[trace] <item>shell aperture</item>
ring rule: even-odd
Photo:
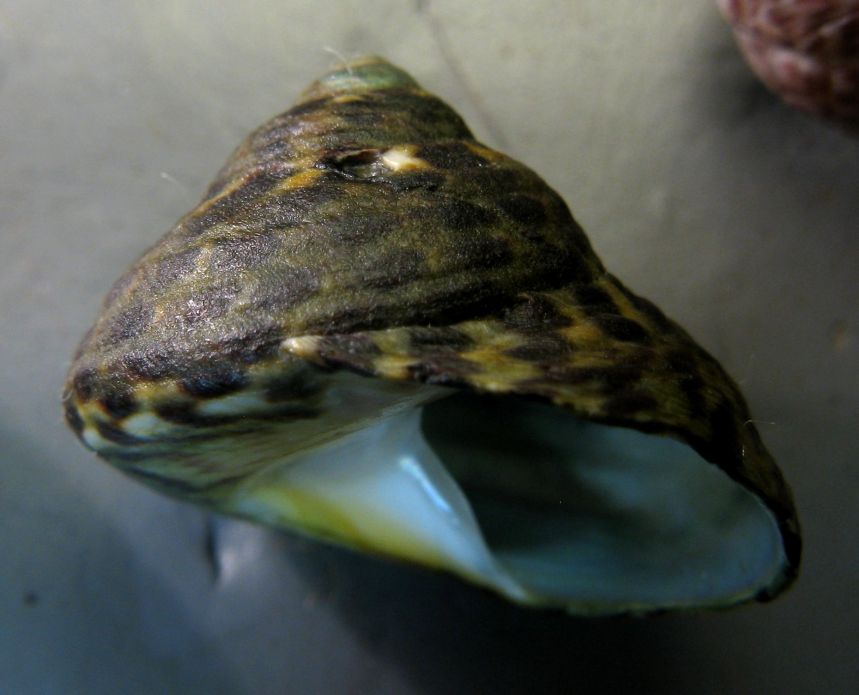
[[[715,360],[652,304],[629,291],[603,267],[562,200],[532,170],[476,141],[455,111],[386,61],[372,56],[335,69],[309,87],[293,107],[250,134],[219,172],[201,202],[117,281],[73,360],[64,391],[65,419],[86,445],[113,465],[164,492],[229,513],[361,549],[451,571],[521,603],[563,607],[576,613],[606,613],[724,605],[775,596],[795,578],[800,552],[798,522],[789,489],[758,436],[738,388]]]

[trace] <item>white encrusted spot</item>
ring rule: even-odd
[[[141,412],[130,416],[124,420],[122,427],[127,434],[140,439],[156,439],[167,434],[176,429],[175,425],[163,419],[154,413],[150,412]]]
[[[232,394],[213,399],[200,403],[197,407],[197,413],[206,416],[225,416],[258,413],[272,408],[271,404],[267,402],[262,394],[257,391],[247,391]]]
[[[384,152],[381,156],[382,162],[391,170],[396,172],[427,168],[428,165],[426,161],[414,156],[410,148],[400,147],[394,147]]]
[[[111,448],[113,445],[101,436],[99,432],[94,428],[87,427],[82,432],[81,437],[85,444],[94,451],[99,452]]]
[[[285,339],[281,344],[282,349],[290,353],[308,360],[313,360],[319,350],[317,350],[320,340],[319,336],[305,335]]]

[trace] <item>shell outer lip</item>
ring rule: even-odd
[[[653,305],[633,294],[607,273],[602,285],[606,292],[632,299],[627,303],[617,301],[617,312],[644,325],[660,324],[664,351],[684,351],[688,356],[685,373],[654,359],[643,374],[630,375],[627,362],[621,360],[609,369],[602,359],[608,345],[630,351],[631,340],[615,341],[604,334],[591,360],[602,364],[600,371],[587,361],[582,344],[572,344],[567,355],[575,355],[576,367],[570,366],[566,383],[556,377],[563,364],[545,362],[546,356],[525,349],[529,341],[539,340],[529,330],[494,318],[482,320],[481,342],[467,344],[460,352],[437,349],[427,335],[434,330],[441,334],[475,334],[475,321],[434,328],[406,327],[341,335],[309,336],[287,339],[282,346],[287,352],[325,368],[349,370],[364,376],[395,380],[409,380],[464,389],[495,396],[525,397],[558,406],[582,419],[679,439],[764,502],[775,518],[780,531],[787,563],[781,574],[752,598],[768,602],[785,591],[798,577],[802,551],[801,532],[791,491],[762,441],[738,387],[716,361]],[[712,406],[695,410],[676,395],[665,403],[643,396],[668,392],[676,382],[687,382],[694,373],[701,390],[711,394]],[[551,301],[563,313],[565,300],[575,296],[575,288],[560,291],[523,295],[518,299],[527,306],[541,305],[540,322],[547,322],[546,302]],[[637,411],[612,396],[619,391],[627,392],[639,402]],[[476,355],[490,365],[491,372],[472,361]],[[581,307],[572,305],[582,323]],[[512,358],[510,345],[520,348]],[[649,390],[641,389],[641,383],[649,383]],[[636,388],[623,383],[631,379]],[[636,306],[651,314],[649,319]]]

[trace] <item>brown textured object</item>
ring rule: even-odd
[[[232,155],[199,204],[116,282],[71,365],[63,396],[67,421],[85,444],[118,468],[170,494],[230,513],[368,551],[447,569],[523,603],[564,607],[578,613],[642,612],[770,599],[796,578],[801,539],[790,491],[762,443],[734,381],[680,327],[606,271],[560,197],[527,167],[477,142],[456,112],[383,59],[365,58],[337,68],[309,87],[295,106],[252,133]]]
[[[833,121],[855,133],[859,130],[859,0],[717,0],[720,8],[733,28],[739,45],[751,68],[766,85],[788,103],[807,112]]]

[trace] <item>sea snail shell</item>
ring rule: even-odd
[[[760,439],[737,387],[715,360],[651,303],[635,295],[605,270],[561,198],[527,167],[475,141],[459,115],[387,61],[370,56],[337,68],[310,86],[293,108],[254,131],[232,155],[199,204],[117,281],[73,360],[64,391],[65,419],[86,445],[119,469],[167,493],[223,511],[356,548],[448,570],[524,604],[562,607],[574,613],[616,613],[731,604],[775,596],[794,579],[800,558],[799,529],[790,491]]]
[[[855,133],[859,133],[859,0],[717,0],[720,9],[734,30],[737,42],[750,67],[769,89],[797,108],[832,121]]]

